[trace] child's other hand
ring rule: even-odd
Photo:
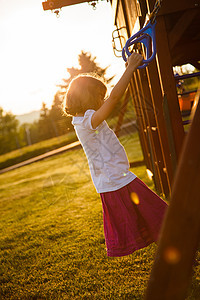
[[[133,69],[137,69],[138,66],[142,64],[143,58],[143,56],[141,54],[134,52],[127,58],[127,61],[125,65],[127,67],[132,67]]]

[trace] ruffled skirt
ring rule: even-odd
[[[135,178],[132,182],[118,190],[110,192],[102,193],[100,194],[102,202],[103,211],[104,229],[105,238],[107,249],[107,256],[121,256],[128,255],[139,249],[143,248],[149,245],[149,244],[158,240],[159,234],[167,207],[167,204],[157,195],[151,190],[138,178]]]

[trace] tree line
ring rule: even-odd
[[[54,97],[52,105],[50,109],[48,109],[44,101],[40,111],[40,116],[38,120],[30,124],[25,124],[19,125],[19,122],[16,118],[16,116],[9,112],[5,112],[1,107],[0,110],[0,155],[22,147],[42,141],[48,139],[66,134],[74,129],[71,123],[71,117],[67,117],[63,114],[62,109],[63,98],[67,88],[70,82],[73,78],[79,74],[84,73],[94,73],[98,75],[103,78],[106,83],[110,83],[113,78],[106,78],[106,72],[108,67],[104,68],[100,67],[96,62],[96,57],[92,57],[90,53],[82,51],[81,52],[78,57],[79,64],[78,68],[67,68],[67,72],[69,73],[69,79],[63,79],[63,83],[58,86],[58,90]]]

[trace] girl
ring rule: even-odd
[[[87,157],[92,179],[97,191],[100,195],[102,201],[105,239],[106,243],[108,256],[122,256],[131,254],[136,250],[144,247],[157,240],[160,229],[167,204],[146,186],[136,175],[129,171],[129,163],[124,149],[115,134],[108,126],[105,120],[110,114],[117,103],[123,95],[131,79],[133,73],[142,62],[143,58],[140,54],[134,53],[128,58],[127,67],[121,78],[113,89],[108,99],[104,102],[107,89],[102,81],[89,75],[81,75],[72,80],[65,95],[64,106],[65,114],[73,116],[72,123]]]

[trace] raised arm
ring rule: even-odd
[[[115,106],[120,100],[126,90],[131,79],[133,73],[142,62],[143,60],[143,56],[139,54],[134,52],[128,59],[127,62],[127,66],[125,71],[120,79],[117,84],[113,88],[109,97],[104,103],[93,115],[91,121],[93,129],[94,128],[95,128],[109,116]]]

